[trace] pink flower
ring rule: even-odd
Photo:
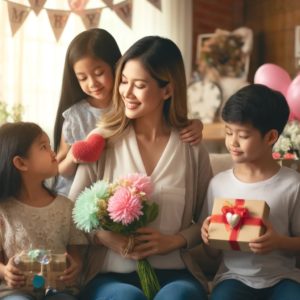
[[[284,159],[295,159],[296,158],[294,154],[292,153],[285,153],[284,155]]]
[[[144,193],[148,196],[152,193],[153,189],[151,182],[151,178],[149,176],[141,175],[143,174],[134,173],[136,174],[131,174],[124,177],[123,179],[125,183],[125,186],[130,186],[136,189],[137,189],[138,192],[142,192]]]
[[[272,153],[273,159],[280,159],[281,157],[280,153],[278,152],[274,152]]]
[[[142,208],[142,204],[138,195],[133,195],[128,188],[124,187],[120,187],[115,191],[114,195],[110,198],[108,202],[108,206],[107,210],[111,219],[115,222],[120,222],[124,225],[130,224],[136,219],[138,220],[141,215],[143,215]]]

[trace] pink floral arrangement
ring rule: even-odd
[[[109,183],[105,180],[101,180],[95,183],[90,187],[85,189],[79,196],[76,201],[73,211],[73,218],[76,225],[79,229],[88,232],[92,230],[103,229],[129,236],[129,243],[124,252],[125,257],[134,246],[134,242],[133,238],[138,228],[143,227],[154,221],[158,214],[158,205],[149,199],[153,189],[150,177],[138,173],[125,176],[114,183]],[[146,259],[138,260],[137,269],[143,291],[148,299],[153,299],[156,293],[159,289],[159,284],[154,270]]]

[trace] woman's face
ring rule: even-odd
[[[77,61],[73,66],[74,72],[78,80],[80,86],[83,91],[94,100],[93,103],[98,107],[104,108],[108,106],[111,100],[112,96],[112,92],[114,80],[112,71],[110,66],[102,60],[98,59],[88,56],[86,56]]]
[[[153,77],[149,73],[138,59],[132,59],[125,64],[122,73],[122,78],[119,87],[119,92],[124,103],[126,116],[131,119],[135,119],[143,117],[150,117],[158,114],[162,115],[164,101],[170,97],[168,86],[161,88]]]

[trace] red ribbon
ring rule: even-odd
[[[244,207],[245,201],[244,199],[235,199],[235,205],[233,206],[223,206],[222,209],[222,214],[220,215],[212,215],[211,218],[210,222],[215,223],[221,223],[228,224],[228,222],[226,218],[226,214],[229,212],[233,214],[237,214],[241,217],[239,221],[231,230],[229,238],[229,243],[231,247],[232,250],[235,250],[240,251],[240,247],[237,241],[238,235],[241,228],[244,224],[245,225],[264,226],[263,220],[260,218],[255,217],[251,217],[247,208]]]

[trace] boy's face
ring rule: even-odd
[[[226,131],[225,142],[226,146],[234,162],[239,163],[256,162],[262,160],[272,153],[272,143],[270,140],[270,134],[268,133],[264,136],[262,136],[261,132],[250,124],[225,123],[225,133]]]

